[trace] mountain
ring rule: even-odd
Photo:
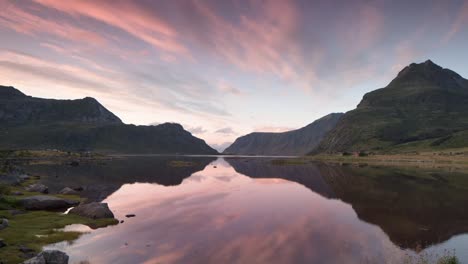
[[[406,67],[384,88],[365,94],[357,108],[346,113],[312,153],[354,151],[375,151],[412,150],[463,147],[468,147],[468,81],[449,69],[444,69],[429,60],[419,64],[414,63]]]
[[[37,98],[27,96],[18,90],[12,87],[0,86],[0,122],[3,124],[15,125],[30,124],[44,124],[54,122],[84,123],[101,125],[106,124],[123,124],[119,118],[109,111],[93,98],[88,97],[83,99],[73,100],[57,100]]]
[[[38,149],[85,150],[124,153],[169,154],[216,154],[218,152],[210,147],[202,140],[193,136],[179,124],[167,123],[155,126],[138,126],[125,124],[96,100],[88,97],[83,99],[73,100],[55,100],[30,97],[12,87],[0,86],[0,149]]]
[[[341,113],[332,113],[317,120],[305,127],[296,130],[280,133],[272,133],[256,132],[237,138],[233,144],[227,148],[224,152],[226,154],[251,155],[304,155],[312,149],[316,147],[328,131],[332,130],[343,114]]]

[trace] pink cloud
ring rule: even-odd
[[[25,8],[21,8],[15,5],[15,2],[5,1],[0,1],[0,4],[4,7],[4,11],[0,13],[0,25],[7,28],[14,30],[20,33],[31,35],[35,35],[38,33],[43,33],[53,35],[70,40],[83,43],[91,43],[95,45],[103,45],[107,40],[95,32],[74,26],[64,21],[61,21],[46,19],[25,10]]]
[[[48,7],[56,9],[74,16],[86,16],[118,28],[166,52],[188,55],[188,50],[180,43],[176,40],[178,33],[171,26],[144,8],[131,1],[90,1],[86,0],[80,1],[65,1],[43,0],[35,0],[36,2]]]
[[[250,9],[255,10],[254,15],[249,15],[245,13],[239,15],[237,24],[230,21],[215,12],[211,6],[205,2],[199,1],[195,1],[195,9],[201,16],[207,20],[210,40],[216,54],[225,60],[243,70],[262,74],[267,73],[272,73],[286,80],[295,80],[300,79],[299,74],[304,71],[305,67],[303,63],[300,48],[295,40],[296,35],[299,25],[300,13],[295,5],[292,1],[250,1]]]
[[[465,1],[454,21],[451,27],[449,32],[447,34],[444,39],[444,42],[447,42],[451,40],[460,30],[464,29],[465,24],[468,24],[468,2],[466,1]]]

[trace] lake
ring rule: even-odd
[[[468,263],[468,175],[455,170],[441,170],[430,168],[407,168],[341,164],[309,163],[289,165],[276,162],[273,158],[219,157],[128,157],[100,162],[83,163],[76,167],[45,164],[29,165],[28,170],[42,176],[41,180],[53,192],[65,187],[83,187],[82,195],[89,199],[108,203],[116,218],[125,222],[114,226],[95,230],[76,224],[65,229],[85,232],[80,238],[72,243],[57,243],[46,248],[64,250],[70,257],[71,263],[404,263],[409,260],[425,258],[431,261],[443,254],[456,254],[462,263]],[[125,218],[126,214],[136,214],[134,218]]]

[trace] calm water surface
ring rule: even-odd
[[[98,164],[84,164],[77,167],[46,165],[37,165],[30,167],[34,172],[43,175],[43,181],[56,191],[65,186],[84,186],[83,195],[90,199],[107,202],[117,218],[126,221],[120,225],[94,230],[79,225],[69,226],[68,230],[80,230],[86,233],[73,243],[60,243],[47,247],[66,251],[71,256],[71,263],[87,262],[92,263],[401,263],[410,256],[421,254],[431,257],[447,249],[453,250],[463,263],[468,263],[468,207],[468,175],[455,172],[442,172],[434,170],[344,166],[325,164],[275,165],[269,158],[193,158],[134,157]],[[172,159],[194,162],[194,166],[174,167],[169,165]],[[136,218],[124,218],[129,213],[136,214]]]

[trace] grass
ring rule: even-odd
[[[403,263],[404,264],[462,264],[459,260],[455,255],[454,251],[445,250],[441,256],[437,254],[432,254],[424,253],[416,255],[417,256],[412,255],[408,255],[404,258]]]
[[[459,149],[449,149],[441,151],[414,152],[402,153],[397,153],[379,154],[371,153],[366,156],[345,155],[339,154],[320,154],[312,156],[307,156],[306,159],[318,161],[345,163],[364,163],[380,165],[401,166],[433,167],[441,168],[448,167],[453,168],[468,169],[468,148],[463,148]]]
[[[18,209],[22,209],[17,199],[40,194],[38,193],[24,191],[24,187],[37,182],[37,179],[31,179],[18,186],[12,186],[0,185],[0,218],[7,218],[9,221],[9,227],[0,231],[0,237],[8,245],[0,249],[0,263],[19,263],[25,260],[21,257],[21,252],[18,250],[19,246],[25,246],[32,249],[37,253],[41,250],[44,245],[65,241],[72,241],[78,238],[82,233],[76,232],[64,232],[59,230],[70,224],[84,224],[94,229],[111,225],[119,224],[117,219],[92,219],[70,214],[66,215],[58,212],[40,211],[28,211],[24,214],[12,215],[9,210]],[[52,196],[80,201],[80,197],[75,195],[54,195]],[[14,191],[21,191],[24,195],[19,197],[9,195]]]
[[[65,215],[61,213],[41,211],[35,211],[13,216],[8,211],[4,210],[0,212],[0,217],[5,217],[9,219],[9,226],[0,232],[0,236],[8,246],[0,249],[0,262],[11,263],[19,263],[25,260],[20,255],[19,246],[25,246],[32,249],[36,252],[40,251],[44,245],[65,241],[72,241],[78,238],[83,233],[75,232],[65,232],[58,230],[70,224],[82,224],[90,226],[92,228],[97,228],[117,224],[119,220],[113,219],[101,219],[95,220],[74,215]]]

